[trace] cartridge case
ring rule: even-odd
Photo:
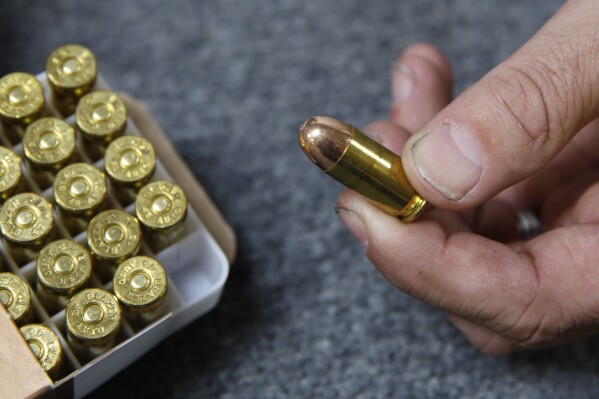
[[[14,193],[20,190],[22,185],[22,172],[20,158],[11,149],[1,146],[0,147],[0,200],[2,202]]]
[[[17,325],[23,325],[30,321],[32,317],[31,296],[27,283],[20,277],[11,273],[0,273],[0,302],[6,309],[9,315]]]
[[[65,117],[73,113],[80,98],[91,90],[96,80],[97,74],[97,65],[95,55],[87,48],[78,44],[65,44],[55,49],[48,57],[46,64],[46,72],[51,89],[53,102],[56,107],[61,113]]]
[[[95,161],[101,158],[104,154],[107,145],[113,140],[121,135],[125,131],[127,120],[127,110],[123,101],[113,92],[99,90],[91,92],[82,97],[79,102],[76,109],[76,122],[77,128],[83,138],[82,145],[90,158]]]
[[[121,310],[117,298],[112,294],[104,290],[96,288],[88,288],[74,295],[69,302],[65,312],[67,335],[67,339],[79,358],[86,360],[103,354],[113,346],[121,324]]]
[[[126,206],[135,200],[136,193],[152,176],[155,170],[156,164],[156,158],[154,149],[151,143],[144,138],[137,136],[124,136],[115,140],[107,147],[104,159],[104,163],[105,169],[113,188],[112,192],[122,205]]]
[[[144,233],[144,238],[154,251],[158,252],[167,246],[175,242],[182,234],[184,230],[184,224],[187,213],[187,199],[182,189],[174,183],[167,181],[161,180],[149,183],[140,190],[135,201],[135,213],[142,226]]]
[[[400,157],[381,145],[352,126],[343,122],[328,117],[318,116],[307,120],[300,129],[300,145],[309,158],[329,175],[347,187],[363,195],[372,203],[387,213],[398,217],[405,222],[411,222],[422,213],[427,203],[412,187],[405,174],[402,166]]]
[[[72,234],[76,234],[86,229],[89,222],[96,213],[101,210],[105,203],[107,192],[105,175],[98,169],[91,165],[83,163],[74,163],[64,168],[58,172],[53,184],[53,192],[54,200],[58,207],[61,219],[65,226]]]
[[[49,117],[39,119],[30,124],[26,129],[22,141],[24,155],[28,162],[31,174],[42,190],[50,186],[54,179],[55,174],[65,165],[71,160],[75,152],[75,130],[72,126],[60,119]]]
[[[77,292],[87,285],[92,272],[92,261],[87,249],[75,241],[68,239],[61,239],[50,243],[42,248],[36,262],[37,285],[36,290],[38,297],[49,314],[53,314],[65,308],[70,298]]]
[[[111,280],[117,265],[138,253],[141,243],[141,230],[138,220],[133,216],[121,210],[111,209],[100,213],[93,218],[89,224],[87,231],[87,242],[93,257],[97,262],[96,271],[101,278]]]
[[[168,288],[167,275],[161,264],[155,259],[145,256],[135,256],[121,263],[117,269],[113,281],[113,290],[121,305],[126,319],[136,328],[140,328],[161,317],[164,313],[164,303]]]
[[[377,205],[388,213],[398,216],[404,221],[408,222],[418,215],[426,203],[413,189],[405,174],[399,157],[370,138],[354,128],[353,137],[348,149],[344,155],[334,167],[327,171],[329,175],[353,189],[372,199]]]
[[[10,254],[17,263],[22,265],[36,257],[39,251],[50,237],[53,231],[54,223],[51,204],[39,195],[32,193],[22,193],[7,199],[0,210],[0,228]]]
[[[0,117],[5,133],[11,144],[15,144],[19,142],[24,132],[25,127],[42,115],[44,109],[45,103],[43,88],[33,75],[21,72],[15,72],[0,78]]]
[[[56,334],[49,328],[40,324],[29,324],[20,328],[20,332],[34,354],[39,361],[43,370],[57,380],[58,372],[62,364],[63,356],[60,342]]]

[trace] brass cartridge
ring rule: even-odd
[[[97,68],[96,59],[93,53],[87,48],[78,44],[65,44],[55,49],[48,57],[46,64],[46,72],[49,84],[52,90],[53,100],[54,104],[59,110],[63,116],[67,116],[73,113],[80,98],[91,90],[96,80],[97,74]]]
[[[182,234],[187,212],[187,199],[182,189],[177,185],[171,182],[162,180],[152,182],[143,187],[139,192],[136,198],[135,205],[135,209],[136,215],[142,226],[146,241],[152,248],[156,252],[175,242]]]
[[[425,209],[426,201],[413,189],[404,172],[400,157],[370,138],[353,126],[334,119],[322,116],[317,116],[309,119],[300,127],[299,140],[302,148],[308,157],[326,173],[347,187],[356,191],[385,212],[398,217],[405,222],[410,222],[417,218]]]
[[[55,333],[49,328],[40,324],[29,324],[20,328],[20,332],[32,351],[39,361],[43,370],[51,376],[56,377],[58,371],[62,363],[63,358],[61,345],[59,340]]]
[[[112,294],[104,290],[96,288],[88,288],[74,295],[67,305],[65,313],[66,320],[67,338],[72,347],[79,356],[86,359],[95,357],[109,350],[113,345],[121,324],[121,310],[117,298]]]
[[[125,316],[132,325],[137,326],[144,326],[161,317],[164,313],[164,306],[162,306],[166,297],[168,287],[167,276],[161,264],[156,260],[146,256],[135,256],[120,264],[115,273],[113,284],[114,293],[119,300],[124,311]]]
[[[92,261],[87,249],[75,241],[68,239],[61,239],[50,243],[42,248],[36,262],[37,283],[36,290],[39,298],[50,315],[65,308],[70,298],[87,284],[92,272]]]
[[[77,128],[83,138],[83,145],[88,155],[95,161],[103,156],[107,144],[122,134],[126,127],[127,119],[127,110],[125,104],[115,93],[107,91],[93,91],[82,97],[78,103],[75,115]]]
[[[22,182],[22,172],[20,158],[11,150],[5,147],[0,146],[0,202],[5,200],[14,193],[19,190]]]
[[[32,315],[31,298],[30,292],[26,282],[20,277],[11,273],[0,273],[0,302],[6,309],[9,315],[17,325],[22,325],[30,321]]]
[[[147,140],[138,136],[123,136],[110,143],[105,153],[104,162],[106,172],[116,189],[129,188],[137,190],[145,184],[152,176],[155,170],[156,164],[156,158],[154,149],[151,143]]]
[[[18,143],[23,134],[23,129],[28,125],[41,116],[45,106],[45,102],[43,88],[33,75],[21,72],[15,72],[0,78],[0,119],[3,125],[6,136],[12,144]]]
[[[23,150],[25,157],[29,163],[32,176],[40,186],[41,190],[51,186],[56,172],[69,162],[75,152],[75,130],[72,126],[60,119],[48,117],[39,119],[28,126],[22,140]]]
[[[89,224],[87,231],[87,242],[93,256],[98,262],[98,267],[96,270],[102,278],[111,280],[117,265],[129,258],[137,254],[141,245],[141,230],[138,220],[133,216],[128,213],[121,210],[111,209],[100,213],[93,218]]]
[[[21,265],[35,258],[53,231],[54,225],[52,206],[45,199],[38,195],[33,193],[22,193],[7,199],[0,210],[0,229],[4,238],[10,253],[16,262]]]
[[[69,231],[74,234],[78,233],[86,229],[90,219],[100,210],[105,203],[107,192],[105,175],[98,169],[91,165],[83,163],[74,163],[60,170],[56,176],[53,186],[53,196],[60,212],[61,219]]]

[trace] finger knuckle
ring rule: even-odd
[[[490,87],[493,108],[506,133],[524,145],[536,151],[555,151],[570,138],[571,127],[582,122],[582,111],[585,106],[585,88],[581,79],[583,67],[579,52],[571,40],[556,38],[550,41],[543,56],[515,61],[506,61],[490,75]]]
[[[499,76],[494,79],[499,81],[491,84],[492,98],[495,102],[493,107],[506,133],[527,147],[532,147],[536,150],[541,150],[551,141],[556,122],[555,117],[549,110],[549,98],[551,89],[547,87],[546,80],[542,78],[538,72],[531,67],[517,67],[505,66],[506,76]]]

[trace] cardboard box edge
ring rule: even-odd
[[[52,382],[45,372],[41,368],[38,360],[30,350],[22,337],[18,328],[14,323],[3,306],[0,306],[0,331],[2,331],[2,339],[0,339],[0,374],[3,376],[0,379],[0,397],[4,397],[13,399],[20,398],[36,398],[50,391],[52,386]]]

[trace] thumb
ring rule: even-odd
[[[599,18],[599,3],[595,0],[575,0],[569,2],[527,43],[512,56],[461,95],[407,142],[402,154],[403,163],[410,182],[423,197],[438,207],[457,210],[468,208],[479,204],[503,190],[535,173],[551,160],[581,128],[597,116],[599,109],[599,76],[596,72],[599,64],[599,41],[594,39],[597,35],[596,22]]]

